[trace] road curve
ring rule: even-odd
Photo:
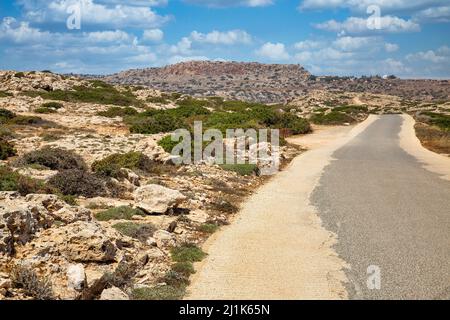
[[[312,204],[318,209],[325,228],[337,234],[338,241],[334,248],[342,259],[350,265],[351,269],[346,272],[349,282],[347,286],[350,298],[359,299],[450,299],[450,182],[423,168],[422,164],[400,147],[399,136],[404,117],[395,115],[381,117],[354,139],[333,154],[334,160],[325,169],[320,181],[311,198]],[[379,266],[381,278],[381,289],[369,289],[367,284],[369,266]]]

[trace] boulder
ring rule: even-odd
[[[86,277],[84,266],[81,264],[74,264],[68,266],[66,274],[67,274],[68,283],[68,288],[80,291],[85,288],[87,282]]]
[[[134,194],[135,206],[149,213],[163,214],[167,212],[169,209],[177,207],[180,203],[186,199],[186,198],[183,194],[176,190],[171,189],[158,185],[152,184],[143,186],[135,190]]]
[[[113,300],[117,301],[122,300],[129,300],[129,298],[127,294],[118,288],[116,287],[110,287],[112,288],[104,289],[102,292],[100,298],[100,300]]]
[[[157,230],[153,235],[152,239],[153,238],[155,242],[157,247],[160,248],[174,246],[175,244],[175,239],[173,235],[169,232],[165,230]]]

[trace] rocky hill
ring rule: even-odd
[[[450,96],[450,80],[408,80],[391,77],[387,78],[375,77],[315,77],[299,65],[266,64],[256,63],[226,62],[192,61],[167,66],[160,68],[134,69],[103,77],[106,81],[115,84],[123,84],[147,86],[164,91],[174,91],[197,96],[218,96],[234,100],[242,100],[266,103],[285,103],[302,96],[313,90],[324,90],[395,95],[406,99],[427,100],[448,100]]]
[[[159,68],[154,68],[130,70],[105,77],[106,81],[116,84],[128,84],[149,86],[164,91],[175,91],[198,96],[222,96],[230,99],[266,102],[283,102],[290,97],[285,92],[291,90],[295,91],[302,88],[311,75],[302,67],[298,65],[290,65],[232,62],[222,62],[192,61]]]

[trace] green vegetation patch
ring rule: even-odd
[[[256,174],[258,174],[259,170],[256,164],[222,164],[224,165],[220,165],[220,166],[223,170],[236,172],[238,174],[242,176],[246,176]]]
[[[130,116],[138,114],[137,110],[131,107],[110,107],[108,110],[104,111],[98,112],[98,115],[111,118],[120,117]]]
[[[33,179],[22,175],[5,166],[0,166],[0,191],[18,191],[22,195],[26,195],[31,193],[40,194],[52,193],[52,190],[46,186],[44,182],[39,180]]]
[[[63,170],[59,172],[48,181],[48,185],[58,190],[62,195],[83,196],[89,198],[108,195],[106,183],[103,179],[85,170],[73,169]]]
[[[112,225],[115,229],[124,235],[137,239],[144,242],[153,235],[156,230],[155,226],[149,223],[145,224],[141,224],[132,222],[123,222]]]
[[[77,169],[82,170],[86,169],[86,165],[81,157],[73,152],[65,149],[48,147],[41,148],[43,149],[30,152],[22,156],[17,162],[18,165],[39,165],[43,166],[52,170],[58,170]]]
[[[181,287],[177,287],[166,285],[162,285],[164,286],[159,286],[151,288],[143,287],[145,288],[135,288],[132,292],[132,299],[135,300],[179,300],[184,296],[185,292],[185,288]]]
[[[356,120],[355,119],[345,113],[337,111],[331,111],[330,113],[326,114],[321,113],[319,114],[315,114],[311,116],[310,121],[316,124],[323,125],[341,125],[345,123],[352,123]]]
[[[216,232],[219,228],[219,226],[217,224],[213,223],[205,223],[201,225],[200,225],[198,229],[200,232],[212,234]]]
[[[16,151],[13,144],[5,139],[4,139],[0,137],[0,160],[6,160],[6,159],[15,155],[16,155]]]
[[[446,131],[450,131],[450,115],[443,114],[432,112],[423,112],[422,114],[430,118],[429,123],[437,126],[441,129]]]
[[[100,212],[95,215],[96,219],[100,221],[121,220],[131,220],[135,215],[144,216],[145,214],[142,210],[129,207],[130,206],[122,206],[115,208],[111,208],[105,211]]]
[[[0,90],[0,98],[10,97],[13,96],[12,94],[6,91],[4,91]]]
[[[147,156],[140,152],[130,152],[123,154],[113,154],[99,161],[95,161],[92,165],[92,170],[100,175],[117,178],[121,178],[121,169],[124,168],[134,170],[138,169],[139,170],[150,172],[153,168],[155,166],[155,162],[153,161]]]
[[[206,253],[202,251],[202,249],[195,245],[196,244],[187,243],[178,247],[172,248],[171,251],[171,255],[173,260],[177,262],[197,262],[203,260],[207,255]]]

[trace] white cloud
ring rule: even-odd
[[[382,16],[380,19],[380,29],[376,30],[368,29],[368,19],[356,17],[350,17],[341,23],[335,20],[330,20],[323,23],[316,24],[315,27],[322,30],[335,32],[343,34],[357,34],[380,33],[390,33],[413,32],[420,31],[420,26],[412,20],[406,20],[393,16]]]
[[[142,38],[145,41],[157,42],[162,40],[164,37],[164,33],[162,30],[158,29],[151,29],[147,30],[144,30]]]
[[[195,31],[191,32],[190,39],[193,41],[201,43],[218,44],[230,45],[239,44],[247,44],[251,43],[252,39],[251,35],[245,31],[241,30],[233,30],[222,32],[215,30],[206,34]]]
[[[143,1],[134,2],[135,5],[127,5],[125,1],[119,3],[119,1],[102,1],[101,4],[92,0],[60,0],[44,1],[20,0],[25,10],[25,17],[30,21],[38,23],[51,22],[65,22],[70,15],[67,11],[70,6],[81,4],[81,25],[102,25],[116,28],[133,27],[153,27],[162,25],[171,18],[166,16],[161,16],[154,12],[149,5],[143,6],[135,6]],[[157,3],[152,1],[148,3]]]
[[[434,63],[441,63],[446,62],[450,63],[450,49],[446,46],[444,46],[435,51],[431,50],[418,52],[416,53],[407,55],[407,60],[412,61],[422,61]]]
[[[386,52],[393,52],[398,51],[399,47],[397,44],[389,43],[385,43],[385,48]]]
[[[114,42],[118,43],[123,42],[129,42],[134,41],[135,37],[125,32],[120,30],[115,30],[117,31],[100,31],[94,32],[84,33],[84,37],[87,41],[94,42]]]
[[[171,53],[177,55],[191,55],[192,51],[192,41],[187,37],[183,37],[176,45],[172,45],[169,50],[170,50]]]
[[[441,6],[439,7],[433,7],[422,10],[413,15],[413,19],[417,21],[432,22],[444,22],[442,23],[450,22],[450,6]]]
[[[256,54],[262,57],[267,58],[271,60],[286,60],[290,58],[290,56],[287,52],[284,44],[280,43],[274,43],[268,42],[261,46],[256,52]]]
[[[271,5],[274,3],[274,0],[184,0],[184,2],[197,5],[201,5],[211,7],[221,8],[230,7],[236,7],[240,6],[249,7],[261,7]]]
[[[321,41],[304,40],[306,41],[301,41],[294,44],[294,47],[298,50],[304,50],[317,49],[323,46],[325,44]]]
[[[41,31],[38,29],[30,27],[29,22],[18,22],[15,18],[9,17],[5,17],[2,21],[0,25],[0,39],[10,41],[19,44],[39,43],[40,42],[50,41],[52,37],[51,33],[46,31]]]
[[[341,37],[334,41],[333,44],[335,47],[343,51],[353,51],[362,49],[366,49],[370,47],[374,44],[374,40],[378,39],[374,37],[356,37],[344,36],[346,37]]]
[[[299,7],[301,10],[312,9],[328,9],[343,8],[366,13],[367,8],[371,5],[376,5],[380,7],[383,12],[391,12],[414,11],[420,10],[424,8],[438,6],[448,4],[448,0],[303,0]]]

